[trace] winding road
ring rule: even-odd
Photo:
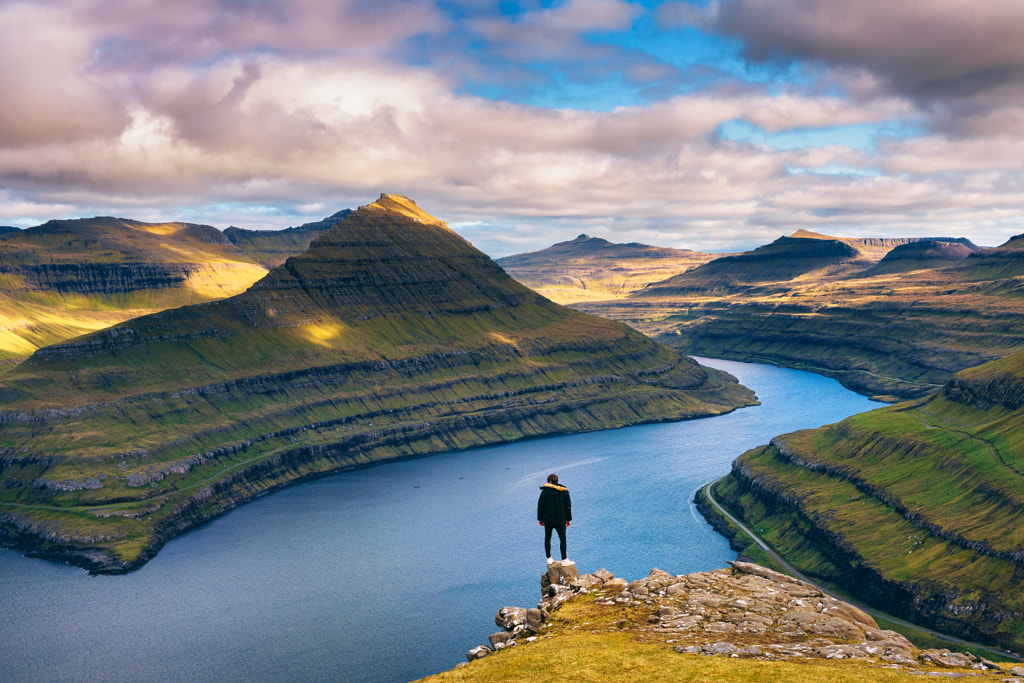
[[[996,657],[1018,661],[1024,661],[1023,657],[1009,651],[993,649],[984,645],[956,638],[898,618],[888,614],[881,612],[859,602],[855,602],[848,597],[839,595],[809,578],[797,570],[772,549],[746,526],[727,511],[715,500],[711,488],[722,478],[719,478],[705,485],[703,489],[708,500],[716,510],[753,539],[757,546],[767,553],[787,573],[817,588],[826,594],[840,600],[854,604],[859,608],[872,615],[907,627],[954,644],[965,645],[986,651]]]

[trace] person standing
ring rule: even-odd
[[[558,532],[561,556],[563,565],[570,564],[567,558],[566,528],[570,526],[572,520],[570,495],[568,489],[560,485],[557,474],[550,474],[547,478],[547,483],[540,487],[541,491],[537,507],[537,517],[539,524],[545,528],[545,538],[544,545],[548,564],[554,563],[551,554],[551,544],[552,532]]]

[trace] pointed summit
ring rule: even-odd
[[[141,565],[171,536],[267,491],[301,479],[383,461],[532,437],[718,414],[755,402],[754,395],[723,373],[707,369],[625,325],[559,306],[511,279],[491,259],[405,197],[388,195],[352,213],[241,295],[212,303],[165,311],[39,351],[0,382],[0,502],[16,503],[0,531],[20,529],[14,542],[102,571],[125,571]]]
[[[402,195],[382,193],[377,201],[362,207],[358,211],[370,213],[383,213],[393,217],[401,216],[421,223],[438,225],[450,229],[446,223],[434,217],[417,206],[415,201]]]

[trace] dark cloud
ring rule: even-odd
[[[820,60],[839,66],[866,69],[885,78],[897,91],[917,97],[940,98],[968,97],[1024,80],[1024,4],[1016,0],[930,0],[926,2],[894,2],[890,0],[720,0],[702,11],[671,4],[662,10],[664,20],[692,22],[742,40],[746,54],[751,60],[764,61],[773,59]]]

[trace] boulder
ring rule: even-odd
[[[570,586],[575,592],[579,592],[588,591],[592,589],[600,587],[605,582],[591,574],[584,574],[571,583]]]
[[[706,645],[702,648],[702,652],[707,655],[730,655],[739,652],[739,648],[732,644],[726,641],[720,641],[713,644]]]
[[[488,646],[480,645],[468,651],[466,657],[469,662],[485,657],[493,652]]]
[[[493,633],[488,637],[491,647],[495,650],[501,649],[506,646],[511,642],[514,642],[514,635],[508,632],[504,631],[503,632]]]
[[[526,629],[534,633],[539,632],[544,620],[544,615],[540,609],[530,609],[526,611]]]
[[[527,620],[527,610],[519,607],[506,606],[497,612],[495,620],[495,624],[506,631],[513,632],[525,628]]]
[[[546,581],[547,585],[556,584],[568,586],[579,577],[578,571],[575,564],[563,565],[560,563],[554,563],[549,565],[547,570],[542,577],[542,590]]]
[[[851,604],[837,600],[833,598],[826,598],[826,604],[821,613],[837,617],[859,626],[873,629],[877,629],[878,625],[872,617],[862,610]]]

